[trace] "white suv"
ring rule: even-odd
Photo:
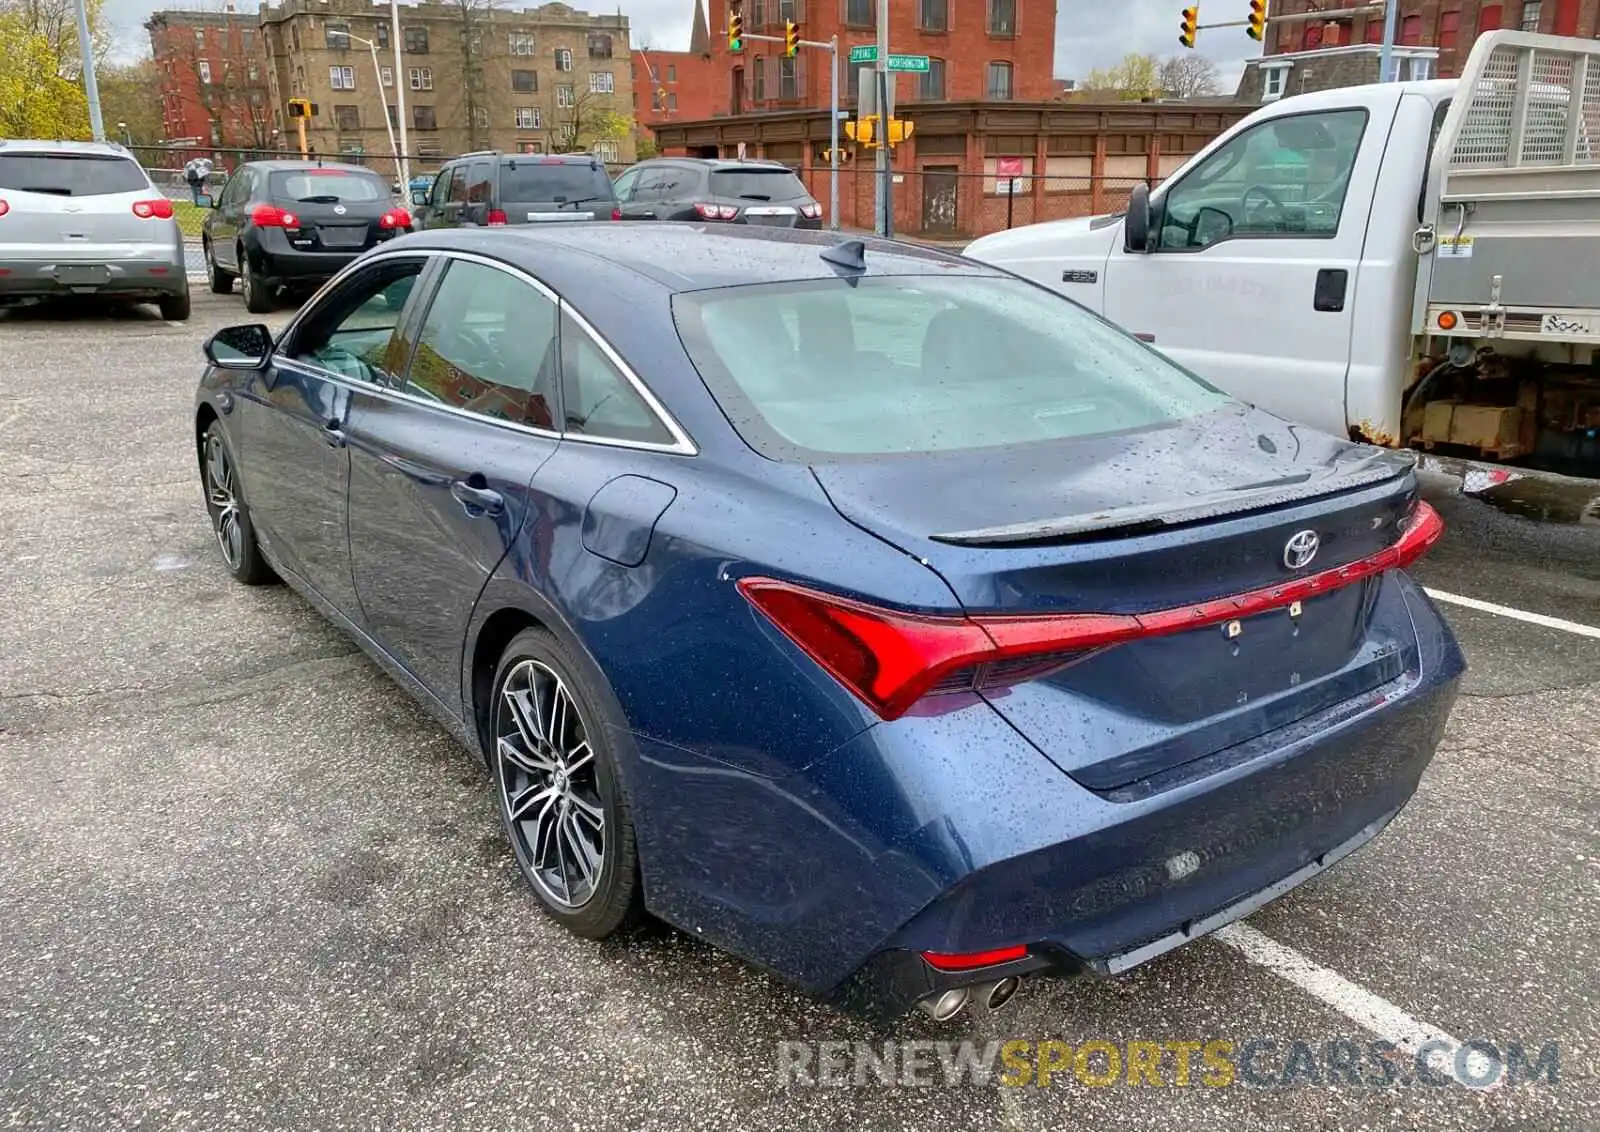
[[[171,201],[154,187],[146,173],[124,148],[113,143],[10,140],[0,142],[0,303],[30,298],[79,294],[158,303],[163,319],[182,321],[190,316],[190,301],[183,242]]]

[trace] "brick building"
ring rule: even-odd
[[[648,127],[675,120],[707,119],[717,112],[720,74],[711,49],[711,37],[703,0],[696,0],[688,49],[684,51],[665,51],[636,47],[632,52],[634,90],[633,114],[640,127]]]
[[[229,11],[157,10],[145,23],[161,88],[163,130],[166,140],[198,138],[200,145],[224,148],[271,148],[274,123],[264,55],[260,50],[256,17]]]
[[[1270,18],[1322,9],[1328,18],[1302,22],[1270,24],[1263,57],[1248,63],[1238,93],[1239,100],[1258,102],[1298,93],[1374,82],[1379,80],[1379,55],[1384,26],[1383,15],[1341,15],[1341,9],[1361,6],[1367,0],[1276,0],[1269,8]],[[1488,31],[1508,28],[1587,37],[1600,35],[1600,0],[1400,0],[1394,48],[1398,78],[1456,77],[1478,35]]]
[[[285,0],[260,8],[260,26],[276,125],[292,143],[294,123],[284,117],[288,98],[305,97],[318,104],[319,114],[309,125],[308,142],[317,153],[360,157],[387,171],[390,146],[384,116],[397,125],[396,82],[404,83],[408,148],[414,171],[427,171],[452,154],[490,148],[526,152],[563,152],[581,148],[614,162],[634,159],[634,140],[627,126],[633,103],[628,20],[624,15],[592,15],[557,2],[520,10],[500,9],[484,2],[401,4],[401,74],[395,74],[390,9],[361,0]],[[378,44],[377,74],[365,39]]]
[[[889,0],[890,46],[893,53],[926,54],[931,62],[928,74],[899,74],[895,97],[897,105],[915,101],[1044,100],[1055,97],[1056,85],[1052,75],[1056,21],[1056,0]],[[716,114],[734,114],[801,108],[826,108],[829,103],[828,53],[804,48],[796,59],[783,58],[781,44],[749,41],[738,54],[729,52],[726,33],[729,0],[712,0],[710,15],[711,46],[720,85]],[[876,0],[742,0],[745,33],[782,36],[786,19],[799,22],[803,39],[822,42],[838,34],[841,59],[840,100],[848,108],[857,98],[859,71],[845,63],[848,46],[875,43]]]

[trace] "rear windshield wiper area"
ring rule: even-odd
[[[772,199],[771,195],[767,194],[739,194],[739,199],[767,202]]]
[[[581,204],[591,203],[605,199],[597,196],[590,196],[592,197],[576,198],[569,200],[557,202],[559,208],[569,205],[575,207]]]
[[[327,204],[339,203],[343,198],[334,194],[321,194],[297,198],[297,203],[329,203]]]
[[[13,191],[64,196],[70,197],[74,194],[70,188],[64,187],[24,186]]]

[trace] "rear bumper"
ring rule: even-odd
[[[247,253],[252,255],[252,266],[258,268],[265,279],[273,283],[319,283],[331,278],[368,249],[361,248],[326,251],[305,251],[294,248],[281,229],[252,229],[253,235],[247,238]]]
[[[188,289],[184,261],[159,257],[115,260],[22,260],[0,256],[0,298],[43,297],[77,295],[152,297],[182,294]]]
[[[1424,595],[1399,575],[1417,632],[1416,665],[1357,705],[1269,734],[1236,764],[1123,801],[1078,785],[984,705],[874,727],[799,776],[742,785],[705,771],[654,783],[680,755],[647,752],[640,766],[653,799],[675,790],[672,806],[638,811],[649,898],[660,914],[816,993],[872,1015],[897,1015],[934,990],[1034,972],[1117,974],[1240,917],[1315,875],[1372,838],[1410,800],[1441,736],[1465,665],[1455,641]],[[920,952],[966,954],[1019,945],[1029,948],[1026,959],[953,975],[935,972]]]

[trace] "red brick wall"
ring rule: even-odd
[[[634,113],[636,119],[643,127],[676,120],[687,121],[710,118],[720,110],[717,98],[723,80],[713,57],[684,52],[633,49],[631,56],[634,80]],[[653,93],[657,90],[665,92],[658,107]]]
[[[268,94],[267,57],[255,16],[200,13],[160,12],[146,24],[162,89],[163,125],[167,138],[200,137],[204,148],[212,145],[213,125],[218,135],[217,145],[226,148],[257,148],[270,146],[274,111]],[[202,61],[208,66],[211,82],[202,82]],[[182,17],[199,16],[194,22]]]
[[[1049,100],[1058,94],[1052,74],[1056,20],[1055,0],[1013,0],[1014,35],[989,35],[987,24],[988,0],[945,0],[947,31],[929,31],[917,27],[922,0],[888,0],[891,52],[926,55],[945,63],[944,101],[986,98],[988,63],[1005,62],[1012,66],[1012,98],[1022,100]],[[829,97],[828,52],[818,49],[801,49],[797,70],[795,99],[784,99],[779,72],[782,44],[748,41],[740,55],[728,53],[726,31],[729,0],[711,0],[708,10],[713,54],[718,75],[716,113],[731,113],[732,71],[742,67],[744,110],[804,106],[826,108]],[[875,25],[845,25],[846,0],[793,0],[794,8],[777,0],[742,0],[745,33],[782,36],[784,12],[797,11],[803,39],[824,42],[838,33],[841,59],[840,98],[842,107],[854,106],[855,96],[848,94],[848,46],[875,43]],[[918,99],[919,77],[907,74],[898,76],[896,104]],[[757,56],[766,61],[765,98],[756,101],[754,77]]]

